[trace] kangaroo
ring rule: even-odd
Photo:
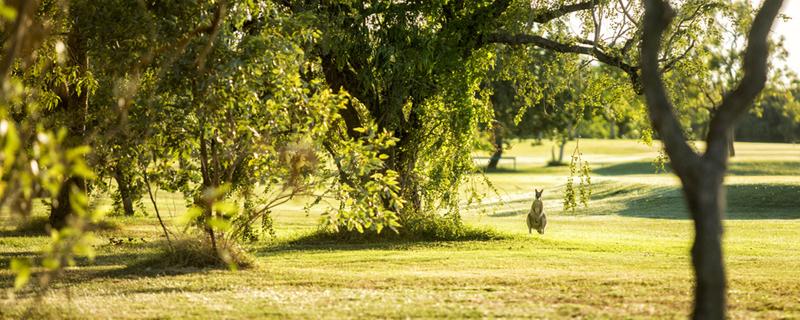
[[[533,203],[530,211],[527,217],[527,225],[529,229],[529,234],[532,233],[532,229],[536,229],[539,234],[543,234],[547,223],[546,216],[543,211],[543,203],[541,199],[543,190],[535,190],[536,197]]]

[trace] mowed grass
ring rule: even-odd
[[[493,241],[335,243],[310,241],[309,235],[317,228],[318,215],[302,213],[302,203],[293,203],[275,213],[278,238],[248,246],[257,263],[254,268],[236,271],[203,269],[148,269],[134,265],[157,254],[160,241],[157,222],[151,217],[111,218],[121,229],[99,231],[96,261],[82,261],[37,302],[29,292],[7,293],[0,297],[0,318],[18,318],[33,304],[36,318],[398,318],[685,318],[691,310],[693,275],[688,254],[694,227],[687,217],[676,179],[669,174],[656,174],[642,170],[601,172],[601,167],[635,166],[648,161],[649,149],[631,141],[581,141],[584,156],[609,160],[596,162],[591,208],[566,213],[560,209],[565,172],[534,163],[520,166],[519,171],[486,174],[500,191],[499,195],[489,194],[482,204],[465,211],[466,224],[494,228],[505,237]],[[749,168],[729,178],[729,219],[725,221],[725,256],[729,282],[730,317],[739,319],[800,318],[800,154],[795,145],[737,144],[739,155],[764,151],[764,160],[748,156],[734,162]],[[13,280],[7,264],[12,257],[33,255],[47,242],[47,237],[23,235],[5,229],[0,236],[0,281],[9,288]],[[545,206],[549,222],[546,235],[528,235],[524,220],[533,187],[545,187]],[[517,156],[539,157],[550,148],[525,147]],[[125,238],[125,244],[110,245],[107,237]],[[162,207],[174,201],[164,194]],[[798,151],[796,161],[786,156]]]

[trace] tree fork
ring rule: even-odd
[[[766,0],[756,15],[749,33],[743,64],[744,76],[735,89],[727,94],[713,113],[709,127],[706,150],[701,156],[690,148],[675,113],[675,109],[664,86],[658,59],[663,34],[671,22],[674,14],[668,3],[661,0],[645,0],[645,10],[641,48],[642,84],[652,125],[661,137],[675,173],[680,177],[690,212],[695,225],[695,239],[691,253],[696,278],[694,311],[692,315],[693,319],[724,319],[726,315],[726,280],[721,242],[725,193],[722,185],[730,152],[732,129],[736,120],[751,107],[756,97],[764,87],[767,78],[768,34],[782,4],[783,0]]]

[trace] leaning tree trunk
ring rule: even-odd
[[[765,0],[752,23],[742,65],[744,75],[734,90],[726,94],[718,107],[714,108],[706,139],[706,151],[699,155],[687,144],[687,140],[663,83],[659,62],[661,38],[675,14],[665,0],[646,0],[640,58],[643,88],[652,125],[661,137],[675,173],[680,177],[687,202],[695,227],[695,239],[691,252],[696,280],[693,319],[724,319],[726,315],[726,280],[722,248],[722,220],[725,198],[723,184],[728,159],[731,154],[734,122],[751,107],[756,97],[763,89],[767,78],[768,34],[782,4],[783,0]]]
[[[489,162],[486,168],[492,170],[496,169],[500,159],[502,158],[503,150],[503,137],[499,127],[494,130],[494,144],[495,150],[491,157],[490,156]]]

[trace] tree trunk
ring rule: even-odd
[[[58,83],[54,89],[61,99],[56,108],[61,114],[66,122],[67,136],[64,146],[68,148],[83,145],[86,131],[86,117],[88,110],[89,97],[87,88],[79,88],[79,84],[66,84]],[[68,217],[73,212],[69,200],[72,187],[77,187],[81,190],[86,190],[86,181],[78,177],[67,177],[64,182],[55,200],[51,206],[51,210],[49,218],[50,224],[53,228],[60,229],[66,226]],[[88,57],[86,53],[86,42],[82,35],[80,30],[75,25],[67,37],[67,44],[70,64],[78,67],[81,73],[85,72],[88,65]]]
[[[697,171],[693,178],[682,179],[684,192],[695,227],[695,239],[691,251],[691,255],[695,273],[695,301],[694,318],[713,319],[724,319],[726,302],[726,279],[722,249],[722,225],[721,220],[724,209],[724,190],[722,186],[724,171],[709,164],[703,162],[702,169]]]
[[[734,157],[736,153],[735,152],[734,146],[735,136],[735,127],[731,127],[730,132],[728,138],[728,143],[729,157]]]
[[[72,212],[72,208],[70,202],[70,194],[73,187],[75,187],[80,190],[84,190],[86,186],[84,179],[76,177],[71,177],[65,181],[51,205],[49,220],[49,223],[52,228],[59,230],[68,225],[68,218]]]
[[[616,123],[610,120],[609,121],[609,139],[616,139]]]
[[[496,127],[494,137],[495,135],[495,143],[494,141],[495,150],[488,163],[487,168],[492,170],[497,169],[498,163],[502,156],[503,152],[503,137],[501,133],[499,128]]]
[[[558,163],[563,163],[563,159],[564,155],[565,147],[567,143],[567,140],[566,136],[561,138],[559,145],[559,152]]]
[[[119,195],[123,206],[123,211],[125,216],[134,216],[133,200],[130,188],[130,179],[125,174],[123,170],[119,164],[115,168],[115,179],[117,183]]]
[[[399,179],[400,194],[407,202],[406,213],[415,214],[422,212],[422,198],[420,192],[419,180],[414,171],[416,167],[417,157],[417,153],[413,151],[416,147],[413,145],[416,143],[411,133],[404,130],[398,130],[396,134],[399,138],[398,144],[386,153],[391,156],[386,166],[390,169],[394,170],[398,173]]]

